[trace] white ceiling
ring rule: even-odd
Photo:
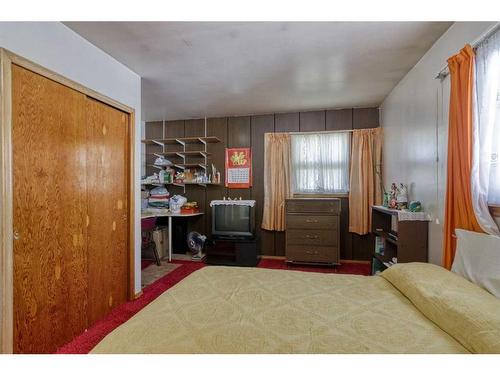
[[[239,115],[349,107],[378,106],[397,83],[414,65],[452,23],[445,22],[184,22],[68,22],[66,25],[134,71],[142,77],[142,118],[147,121]]]

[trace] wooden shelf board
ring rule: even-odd
[[[375,210],[384,213],[394,216],[398,215],[399,210],[393,209],[388,208],[383,206],[374,206],[376,205],[372,206],[372,210]]]
[[[148,153],[145,155],[152,156],[168,156],[181,157],[185,156],[190,157],[198,157],[196,156],[203,157],[204,157],[212,155],[208,152],[202,151],[169,151],[165,152],[158,152]]]
[[[392,257],[390,258],[383,255],[374,253],[373,256],[375,258],[381,262],[383,262],[381,263],[387,262],[392,260]],[[385,264],[384,265],[385,267]]]
[[[209,152],[203,151],[182,151],[176,153],[180,156],[184,155],[185,156],[198,156],[203,157],[211,155]]]
[[[386,260],[388,259],[384,259],[383,257],[378,254],[374,254],[373,257],[373,258],[377,259],[384,268],[384,270],[390,267],[388,267],[388,266],[383,263],[388,261]]]
[[[379,231],[374,231],[373,234],[375,234],[375,235],[383,238],[387,241],[397,246],[398,244],[398,240],[396,240],[390,236],[389,235],[387,232]]]
[[[216,143],[220,142],[220,139],[217,137],[213,136],[210,136],[206,137],[189,137],[180,139],[182,142],[187,143]]]
[[[200,185],[204,186],[209,185],[219,185],[221,184],[213,183],[206,183],[190,182],[186,182],[182,184],[187,185]]]
[[[173,151],[168,151],[166,152],[158,152],[148,153],[145,155],[152,156],[173,156],[180,157],[179,152]]]
[[[173,145],[175,144],[179,144],[179,143],[176,138],[171,138],[167,139],[145,139],[140,142],[147,144],[151,144],[158,145],[159,143],[164,144],[169,144]]]
[[[198,163],[176,163],[174,164],[168,165],[162,166],[164,165],[147,164],[147,166],[156,168],[157,169],[163,169],[167,167],[182,169],[197,168],[207,169],[207,165],[206,164]]]
[[[172,166],[181,169],[198,168],[206,169],[207,167],[207,165],[206,164],[192,163],[187,163],[183,164],[175,164]]]
[[[148,182],[148,183],[141,182],[141,185],[152,185],[156,186],[171,185],[178,186],[182,187],[186,185],[194,185],[207,186],[212,186],[210,185],[218,186],[222,184],[214,183],[199,183],[195,182],[175,183],[152,183]]]
[[[150,182],[146,183],[141,181],[141,185],[159,186],[163,186],[167,184],[164,183],[152,183]]]
[[[172,168],[175,167],[175,164],[167,165],[161,166],[163,165],[147,164],[146,166],[155,168],[161,170],[165,168],[170,167]]]
[[[181,137],[177,138],[149,139],[145,139],[141,141],[142,143],[149,144],[193,144],[200,143],[198,144],[212,143],[216,143],[220,142],[220,139],[214,136],[207,137]]]

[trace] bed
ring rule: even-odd
[[[109,334],[93,349],[91,353],[500,353],[500,300],[480,287],[455,274],[435,265],[421,263],[397,264],[377,276],[361,276],[250,268],[226,267],[205,267],[195,272],[167,291],[125,323]]]

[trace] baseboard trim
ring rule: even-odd
[[[136,292],[133,299],[135,299],[133,300],[137,299],[143,295],[143,291],[142,290],[137,293]]]
[[[340,263],[347,263],[364,264],[371,264],[371,261],[367,260],[342,260],[341,258]]]
[[[340,262],[341,263],[347,263],[366,264],[371,264],[371,261],[363,260],[345,260],[341,259]],[[284,256],[277,256],[261,255],[261,259],[280,260],[286,260],[286,257]]]
[[[265,255],[261,255],[260,258],[263,259],[280,260],[284,260],[287,258],[284,256],[273,256]]]

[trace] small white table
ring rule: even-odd
[[[149,218],[154,217],[168,217],[168,253],[169,251],[168,259],[170,263],[172,259],[172,217],[191,217],[204,215],[204,213],[200,212],[188,214],[178,213],[173,213],[168,210],[162,212],[159,210],[151,211],[145,210],[141,212],[141,219]]]

